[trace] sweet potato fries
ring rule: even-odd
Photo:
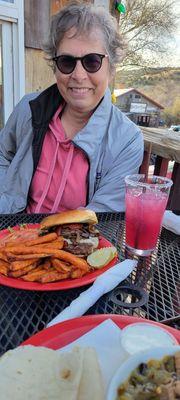
[[[9,236],[9,240],[0,241],[0,273],[6,276],[23,279],[24,281],[46,283],[53,282],[69,278],[73,279],[82,277],[84,275],[89,272],[90,268],[85,259],[80,258],[63,250],[63,237],[59,237],[56,233],[50,233],[42,236],[35,235],[29,238],[25,235],[21,237],[21,240],[16,240],[16,237]]]

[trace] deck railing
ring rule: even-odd
[[[173,181],[173,185],[170,193],[168,205],[168,209],[175,211],[176,213],[180,213],[180,133],[167,130],[169,129],[153,128],[141,127],[144,137],[144,142],[145,146],[144,157],[140,170],[141,173],[147,173],[149,169],[151,161],[151,154],[155,155],[154,175],[165,176],[169,176],[168,169],[171,160],[174,162],[171,177]]]

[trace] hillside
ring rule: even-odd
[[[164,106],[164,107],[168,107],[172,105],[175,99],[179,96],[180,78],[180,68],[151,68],[146,71],[142,69],[123,70],[116,72],[116,78],[115,87],[118,88],[122,87],[126,88],[129,87],[133,87],[140,90],[145,94]]]

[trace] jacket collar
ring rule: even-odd
[[[85,127],[74,136],[73,141],[76,145],[80,147],[88,154],[89,158],[94,161],[94,157],[96,157],[95,147],[98,153],[99,147],[106,136],[109,126],[111,115],[113,111],[113,106],[111,100],[111,94],[109,89],[107,89],[104,96],[102,100],[90,118],[88,122]]]
[[[63,100],[63,99],[58,89],[57,84],[53,84],[53,85],[46,89],[42,92],[34,99],[29,102],[32,114],[32,123],[33,127],[37,128],[38,127],[47,126],[57,110],[57,109]]]

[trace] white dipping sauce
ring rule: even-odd
[[[164,347],[173,345],[177,345],[178,343],[174,336],[164,329],[160,327],[146,323],[136,323],[129,325],[122,330],[121,339],[121,343],[124,349],[131,355],[153,347]]]

